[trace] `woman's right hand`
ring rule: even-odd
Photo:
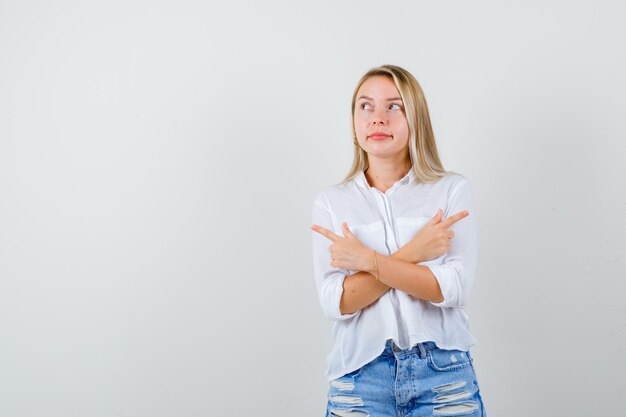
[[[462,211],[442,221],[442,211],[440,208],[436,215],[420,229],[412,239],[399,250],[402,258],[407,259],[414,263],[417,263],[436,258],[449,251],[451,244],[451,240],[455,233],[454,231],[448,230],[453,224],[470,214],[467,210]]]

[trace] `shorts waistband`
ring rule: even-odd
[[[417,354],[421,358],[425,358],[428,351],[433,349],[437,347],[435,342],[431,341],[420,342],[416,344],[412,347],[404,350],[397,346],[391,338],[386,341],[384,352],[383,350],[382,355],[389,356],[393,356],[398,357],[413,354]]]

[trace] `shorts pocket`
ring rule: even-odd
[[[429,366],[436,371],[452,371],[471,366],[472,360],[467,351],[457,350],[455,349],[451,350],[441,349],[436,347],[428,351],[427,357]]]

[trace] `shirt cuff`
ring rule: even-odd
[[[443,265],[427,265],[436,279],[440,287],[443,298],[442,302],[429,302],[433,305],[437,307],[448,307],[452,306],[452,300],[451,293],[453,289],[452,287],[454,280],[452,273],[449,268]]]
[[[359,311],[342,315],[340,309],[340,304],[341,298],[343,291],[343,283],[347,276],[342,274],[341,276],[334,279],[331,284],[333,287],[331,290],[332,294],[331,298],[332,300],[330,308],[332,309],[331,313],[334,320],[345,320],[350,318],[356,315]]]

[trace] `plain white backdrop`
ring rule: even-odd
[[[425,90],[444,167],[464,174],[473,184],[479,228],[479,267],[468,312],[477,344],[471,348],[487,412],[492,417],[615,415],[626,407],[623,378],[626,371],[626,220],[626,85],[625,6],[621,1],[252,1],[1,1],[0,6],[0,416],[13,417],[321,416],[325,410],[327,383],[323,376],[331,329],[318,304],[312,271],[310,217],[313,198],[321,188],[341,181],[351,164],[350,97],[358,78],[371,67],[389,63],[411,70]]]

